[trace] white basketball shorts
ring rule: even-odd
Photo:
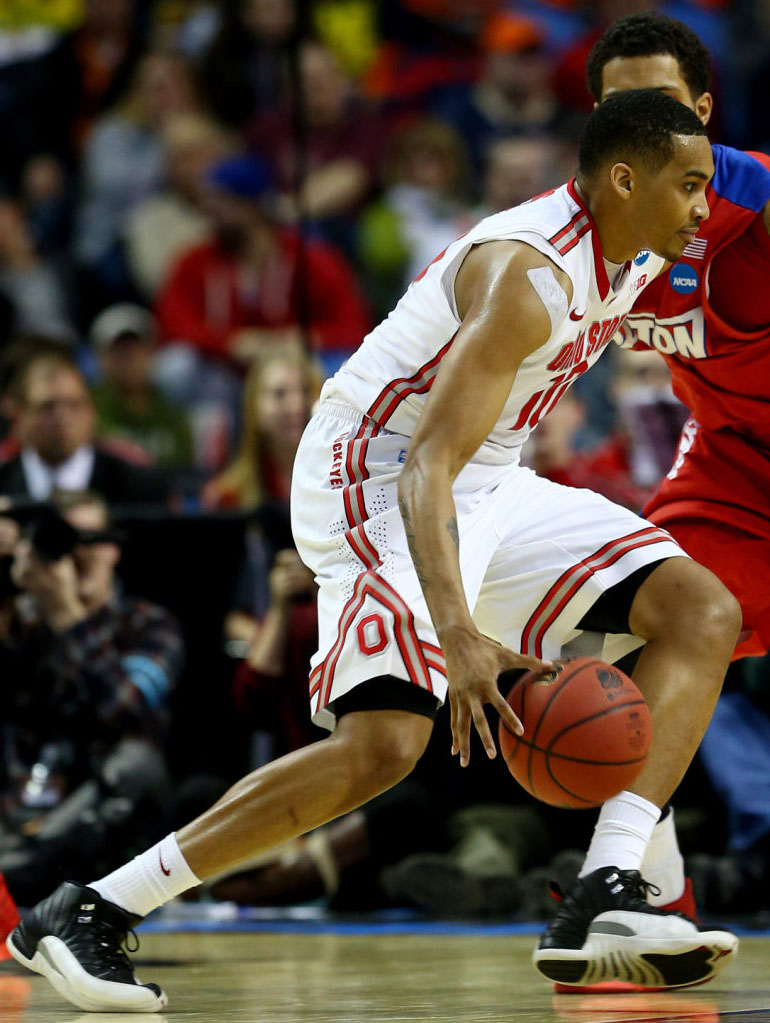
[[[319,649],[311,662],[310,685],[311,710],[316,724],[334,728],[333,702],[360,683],[388,674],[425,688],[443,702],[447,689],[444,660],[410,555],[397,501],[397,485],[410,439],[381,428],[355,408],[327,400],[309,423],[296,456],[291,495],[292,525],[298,552],[318,581]],[[516,651],[548,659],[577,654],[615,660],[643,643],[637,636],[583,632],[575,627],[602,593],[644,565],[675,556],[686,556],[669,534],[599,495],[550,482],[519,466],[487,466],[470,463],[461,471],[453,488],[460,542],[459,557],[466,597],[478,630]]]

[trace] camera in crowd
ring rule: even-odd
[[[21,528],[21,536],[29,541],[36,556],[42,561],[54,562],[72,554],[77,546],[101,543],[121,543],[122,534],[112,527],[96,530],[78,529],[71,525],[52,502],[16,502],[7,510],[2,513],[18,522]]]

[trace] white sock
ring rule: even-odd
[[[664,906],[675,901],[683,894],[685,887],[684,861],[679,850],[675,828],[674,811],[671,807],[667,814],[655,826],[643,858],[641,870],[643,877],[660,889],[660,895],[648,894],[648,901],[654,906]]]
[[[614,866],[622,870],[639,870],[649,838],[660,815],[660,809],[649,801],[631,792],[625,791],[607,801],[602,807],[587,855],[579,876],[584,876],[602,867]]]
[[[105,899],[136,915],[145,916],[156,908],[200,882],[187,863],[178,844],[175,833],[171,833],[160,842],[102,879],[89,885]]]

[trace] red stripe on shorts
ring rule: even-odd
[[[549,589],[529,619],[522,634],[521,651],[541,658],[544,634],[579,590],[597,572],[609,567],[631,551],[660,542],[674,542],[669,535],[654,527],[647,527],[625,537],[617,538],[607,543],[599,550],[564,572]],[[563,591],[555,606],[546,614],[548,606],[558,594]],[[534,641],[531,635],[535,632]]]

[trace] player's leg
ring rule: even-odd
[[[561,983],[584,985],[610,979],[619,979],[650,987],[682,986],[707,980],[723,966],[738,944],[732,935],[718,930],[700,931],[695,924],[677,915],[669,915],[646,903],[647,889],[639,870],[661,810],[685,773],[709,721],[740,626],[740,615],[736,602],[712,574],[692,561],[676,558],[662,562],[637,588],[628,616],[630,631],[646,640],[633,675],[649,705],[653,721],[653,744],[648,761],[630,792],[625,792],[604,804],[580,877],[544,934],[534,958],[542,974]],[[587,937],[580,943],[574,939],[576,923],[588,921]],[[624,890],[621,900],[608,899],[607,890],[618,887]]]
[[[432,715],[420,712],[386,709],[357,711],[343,716],[330,737],[278,760],[243,778],[213,807],[195,821],[91,887],[66,883],[38,905],[8,939],[9,950],[18,961],[47,977],[60,994],[83,1010],[157,1012],[167,1004],[166,996],[156,985],[139,983],[122,946],[129,931],[148,912],[193,885],[260,852],[299,835],[357,807],[406,777],[424,750],[432,728]]]
[[[770,543],[763,537],[724,521],[694,514],[695,503],[690,501],[694,513],[682,518],[672,518],[668,506],[663,502],[651,516],[652,521],[658,520],[694,560],[706,566],[725,584],[741,605],[743,627],[732,658],[765,654],[770,643],[770,592],[765,582],[770,575]],[[683,860],[677,842],[674,811],[669,809],[655,826],[642,863],[642,875],[658,889],[649,895],[650,903],[672,909],[678,909],[693,917],[697,914],[691,884],[685,876]],[[623,670],[635,677],[637,655],[632,653],[633,663]]]
[[[651,706],[656,740],[639,789],[616,797],[603,809],[584,878],[579,881],[561,907],[535,953],[535,963],[544,975],[578,984],[603,976],[638,979],[652,987],[692,981],[693,971],[702,980],[702,968],[687,957],[708,939],[710,972],[724,944],[734,948],[735,938],[701,934],[693,922],[668,916],[647,903],[639,871],[645,847],[663,805],[684,773],[713,707],[740,623],[735,601],[712,575],[686,558],[666,533],[588,491],[570,491],[542,480],[518,480],[516,507],[529,511],[522,519],[511,513],[510,495],[500,495],[510,527],[499,523],[504,542],[490,563],[474,616],[483,630],[515,649],[546,657],[574,654],[601,656],[610,661],[646,639],[649,646],[640,657],[641,682]],[[624,622],[616,626],[585,621],[602,597],[625,604]],[[669,953],[667,977],[643,958]],[[606,914],[618,912],[622,919],[606,921]],[[693,714],[693,701],[702,705]]]

